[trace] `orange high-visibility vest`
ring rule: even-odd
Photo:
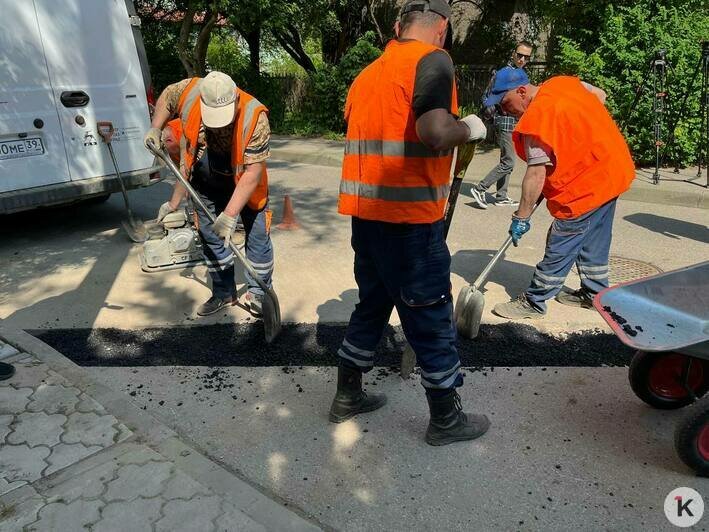
[[[172,132],[175,139],[179,141],[182,135],[182,123],[180,118],[176,118],[167,122],[166,127],[170,128]]]
[[[522,135],[531,135],[541,140],[553,150],[555,165],[546,179],[543,190],[550,213],[556,218],[563,219],[576,218],[599,207],[628,190],[635,175],[635,167],[628,147],[620,131],[605,107],[596,96],[586,89],[577,77],[559,76],[544,82],[519,121],[513,133],[516,151],[520,158],[526,160]]]
[[[434,151],[421,142],[416,132],[412,102],[417,65],[420,59],[439,48],[419,41],[390,41],[382,55],[359,74],[350,88],[345,107],[345,118],[348,124],[339,199],[339,213],[364,219],[396,223],[431,223],[442,219],[449,188],[452,150]],[[450,113],[457,114],[457,94],[454,82]]]
[[[201,123],[201,101],[199,87],[202,78],[193,78],[180,96],[178,107],[178,114],[182,123],[183,136],[180,141],[181,157],[181,168],[188,177],[196,161],[197,145]],[[231,159],[236,184],[244,173],[244,156],[246,147],[254,131],[261,112],[268,112],[267,108],[251,95],[237,88],[237,108],[236,123],[234,129]],[[265,162],[264,164],[259,183],[249,200],[247,204],[249,208],[259,211],[265,207],[268,200],[268,177]]]

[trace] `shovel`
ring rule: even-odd
[[[448,238],[447,237],[460,190],[467,168],[472,160],[474,155],[477,144],[476,142],[470,142],[455,148],[451,170],[453,176],[444,215],[444,238]],[[400,369],[400,376],[406,380],[413,372],[416,361],[415,353],[407,341],[401,358]]]
[[[123,221],[122,224],[132,242],[140,243],[145,242],[148,237],[148,231],[143,221],[135,217],[130,207],[128,197],[123,178],[120,172],[111,142],[114,131],[113,122],[105,121],[99,121],[97,124],[97,130],[102,139],[107,145],[121,189],[128,217],[128,221]]]
[[[264,292],[264,298],[262,304],[262,318],[264,325],[266,343],[271,343],[281,331],[281,313],[278,299],[275,291],[264,282],[248,260],[230,239],[229,247],[234,255],[257,283]],[[207,208],[197,193],[185,178],[167,153],[152,144],[150,151],[164,162],[173,175],[177,178],[187,191],[192,199],[212,223],[217,219]]]
[[[458,333],[462,336],[471,339],[476,338],[478,334],[485,302],[483,293],[479,291],[494,267],[512,243],[512,237],[508,236],[501,247],[472,284],[462,288],[456,301],[454,312],[454,317]],[[541,198],[533,208],[530,218],[534,213],[541,202]]]

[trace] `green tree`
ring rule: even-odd
[[[643,0],[622,6],[607,5],[601,15],[601,21],[593,30],[575,31],[568,35],[558,35],[558,49],[554,58],[556,72],[578,75],[584,80],[602,87],[609,95],[607,105],[622,126],[636,161],[642,163],[651,161],[654,156],[652,97],[651,62],[656,50],[665,49],[673,68],[668,72],[666,89],[668,94],[669,113],[665,118],[664,141],[671,136],[666,127],[677,119],[682,96],[687,90],[701,53],[701,41],[709,36],[709,18],[704,7],[693,1],[676,1],[671,5],[662,5],[650,0]],[[695,84],[695,92],[688,97],[686,118],[680,121],[674,133],[676,139],[673,153],[666,154],[671,158],[686,163],[691,161],[700,139],[698,114],[699,98],[698,84]],[[635,109],[630,108],[638,87],[645,87]]]

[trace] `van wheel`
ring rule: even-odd
[[[110,198],[111,194],[109,193],[92,197],[87,200],[88,205],[89,204],[100,204],[104,203]]]

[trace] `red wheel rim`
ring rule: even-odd
[[[682,377],[685,365],[688,357],[678,354],[671,354],[663,355],[659,357],[649,371],[649,386],[653,393],[661,397],[673,400],[680,400],[686,398],[688,394],[682,383]],[[702,362],[697,360],[692,362],[689,373],[688,380],[689,387],[694,391],[698,390],[702,383],[704,378],[703,366]]]
[[[700,457],[705,461],[709,461],[709,424],[705,424],[699,433],[697,440],[697,446]]]

